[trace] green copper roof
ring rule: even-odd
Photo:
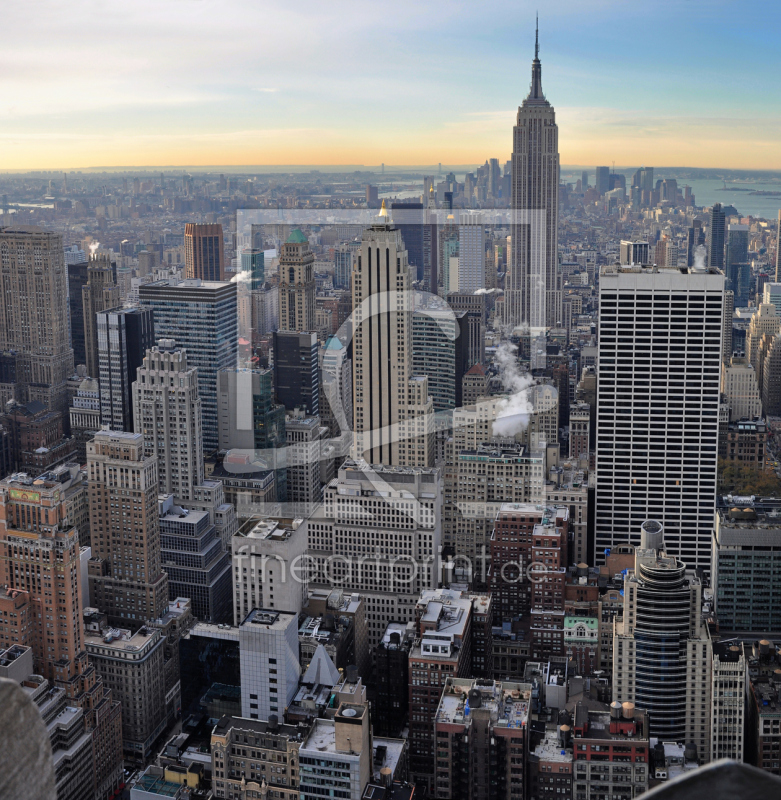
[[[286,242],[287,243],[308,243],[308,239],[305,236],[300,229],[296,228],[292,232]]]

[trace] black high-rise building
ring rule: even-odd
[[[721,204],[716,202],[713,207],[710,214],[710,221],[707,238],[708,260],[708,266],[717,268],[723,271],[725,264],[725,245],[726,223],[726,216]]]
[[[101,416],[101,424],[109,426],[112,431],[134,432],[132,384],[136,379],[136,371],[142,364],[146,351],[155,344],[153,312],[151,308],[136,308],[112,308],[97,314],[98,352]]]
[[[425,281],[425,271],[423,225],[424,217],[423,204],[419,202],[393,202],[391,206],[393,223],[401,230],[403,240],[407,250],[409,264],[414,266],[417,281]]]
[[[319,375],[317,334],[310,332],[283,331],[273,333],[274,386],[277,402],[282,405],[289,411],[299,408],[305,408],[307,415],[313,416],[319,414]]]
[[[414,640],[414,631],[403,623],[391,621],[375,651],[376,664],[374,673],[376,690],[373,713],[374,733],[379,736],[398,737],[405,726],[407,721],[409,700],[408,664],[410,650]]]
[[[68,264],[68,280],[69,310],[71,334],[71,345],[74,350],[74,365],[86,364],[86,352],[83,307],[83,296],[82,287],[86,285],[88,281],[89,261]]]

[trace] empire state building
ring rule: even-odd
[[[557,255],[559,170],[558,129],[553,108],[542,92],[538,36],[536,36],[530,92],[519,108],[513,134],[511,207],[513,215],[511,230],[511,259],[504,299],[504,324],[529,326],[532,336],[546,328],[556,327],[561,320],[561,289]]]

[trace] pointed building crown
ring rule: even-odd
[[[535,34],[535,55],[532,64],[532,77],[529,95],[524,101],[523,105],[534,104],[542,104],[549,105],[544,95],[541,84],[541,63],[539,57],[538,18],[537,20]]]

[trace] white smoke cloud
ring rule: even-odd
[[[530,375],[521,373],[517,360],[517,347],[507,342],[502,342],[498,348],[495,358],[495,362],[499,369],[499,375],[504,387],[510,394],[497,404],[497,416],[493,423],[493,435],[503,437],[511,437],[522,431],[528,424],[533,409],[529,397],[529,389],[535,382]]]
[[[247,283],[251,282],[252,278],[252,273],[249,271],[240,271],[235,274],[230,280],[230,282],[237,283]]]
[[[707,251],[704,245],[700,244],[694,251],[693,268],[698,271],[702,271],[706,270],[706,259]]]
[[[100,242],[98,241],[92,241],[88,246],[89,252],[90,250],[90,255],[94,255],[100,247]]]

